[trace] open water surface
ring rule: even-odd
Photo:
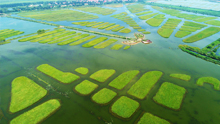
[[[4,116],[0,121],[3,124],[7,123],[14,118],[19,115],[50,99],[56,98],[61,100],[62,106],[57,112],[41,123],[46,124],[62,124],[66,123],[85,124],[102,124],[106,123],[119,124],[125,123],[132,124],[141,116],[142,112],[148,112],[165,119],[173,123],[182,124],[218,124],[220,121],[220,108],[219,104],[220,100],[220,92],[213,89],[212,85],[206,84],[202,87],[196,85],[197,78],[209,76],[214,77],[220,80],[220,66],[192,56],[178,49],[178,44],[184,44],[181,39],[173,36],[178,30],[174,31],[170,38],[166,39],[157,34],[158,27],[152,27],[145,23],[146,20],[141,20],[133,14],[128,14],[143,28],[152,33],[145,37],[154,42],[148,45],[138,44],[127,50],[110,50],[111,46],[104,49],[84,48],[80,45],[76,46],[71,46],[67,45],[63,46],[26,42],[19,42],[15,40],[11,43],[0,46],[0,108],[3,112]],[[8,111],[10,99],[11,83],[13,79],[20,76],[26,76],[34,81],[41,86],[48,89],[48,95],[33,105],[21,111],[10,115]],[[161,84],[167,81],[186,88],[187,92],[184,99],[180,110],[176,111],[166,108],[156,103],[152,99],[157,92]],[[144,100],[140,100],[127,94],[127,91],[145,72],[155,70],[162,71],[164,74],[152,89]],[[132,116],[130,120],[126,121],[113,116],[109,111],[110,107],[120,96],[127,96],[139,102],[141,106],[136,113]],[[40,29],[52,29],[56,27],[26,21],[13,19],[4,17],[0,17],[0,29],[13,29],[23,31],[27,34],[35,32]],[[45,63],[49,64],[65,72],[71,72],[80,76],[80,79],[70,84],[62,84],[55,80],[41,73],[34,68]],[[109,87],[108,84],[110,82],[120,74],[129,70],[140,70],[140,73],[121,91]],[[119,94],[107,106],[101,106],[91,101],[91,96],[104,87],[109,88]],[[81,96],[72,91],[75,86],[85,79],[90,80],[100,86],[89,96]],[[97,82],[89,78],[90,75],[100,69],[115,69],[116,73],[104,83]],[[203,47],[219,38],[219,33],[197,42],[188,45],[204,48]],[[172,73],[181,73],[191,75],[192,79],[188,82],[168,77]],[[121,21],[113,18],[109,16],[100,16],[100,19],[89,20],[92,21],[98,21],[113,22],[125,26],[129,26]],[[85,76],[78,74],[74,71],[78,67],[88,67],[89,73]],[[109,33],[116,33],[114,32],[79,26],[77,27]],[[70,26],[74,26],[70,22],[65,21],[54,23]],[[117,33],[131,38],[136,30],[132,30],[132,32],[128,34]],[[127,11],[125,7],[118,9],[114,14]],[[35,77],[36,76],[49,83],[53,87],[47,87],[49,86]],[[166,14],[166,18],[176,18]],[[184,20],[177,26],[180,27],[185,19],[181,19]],[[156,12],[159,12],[154,10],[148,6],[147,8],[151,9]],[[116,42],[120,44],[122,40]],[[165,20],[161,25],[167,21]]]

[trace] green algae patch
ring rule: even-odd
[[[169,38],[172,33],[173,33],[173,29],[161,28],[159,28],[157,32],[158,32],[158,34],[165,38]]]
[[[122,89],[136,76],[139,72],[138,70],[130,70],[132,71],[128,71],[123,73],[116,78],[112,81],[109,83],[109,87],[110,86],[117,89],[121,90]]]
[[[132,31],[130,29],[126,28],[123,29],[118,32],[125,33],[130,33]]]
[[[51,99],[51,100],[45,102],[40,105],[39,105],[36,107],[18,116],[11,121],[10,120],[10,124],[36,124],[41,122],[52,114],[56,112],[56,110],[58,110],[59,109],[61,105],[59,101],[60,100],[55,99]]]
[[[163,73],[159,71],[149,71],[151,72],[147,72],[144,74],[142,76],[128,91],[127,93],[140,99],[144,99],[152,88],[161,77]]]
[[[83,81],[75,87],[75,91],[82,95],[88,95],[93,92],[97,87],[98,89],[98,85],[87,80],[85,80]]]
[[[124,49],[125,50],[130,48],[132,46],[125,46]]]
[[[99,104],[105,105],[109,103],[117,94],[117,93],[109,89],[105,88],[102,89],[93,95],[92,98],[93,101]]]
[[[80,77],[76,75],[69,72],[63,72],[47,64],[43,64],[39,66],[36,68],[36,69],[45,74],[61,82],[62,83],[66,83],[64,84],[69,83],[70,83],[80,78]]]
[[[37,84],[33,81],[26,77],[22,76],[20,77],[18,77],[13,80],[12,83],[11,88],[12,86],[11,93],[11,100],[9,110],[12,114],[13,113],[17,112],[35,103],[45,96],[47,94],[47,90],[46,90]]]
[[[94,47],[94,48],[99,49],[105,48],[114,43],[118,40],[115,39],[110,39],[106,41],[95,46]]]
[[[164,21],[164,19],[158,18],[152,18],[146,21],[146,24],[147,22],[150,26],[157,27]]]
[[[192,33],[188,31],[180,31],[182,30],[178,31],[177,32],[175,35],[175,37],[180,38],[184,37]]]
[[[185,81],[189,81],[191,78],[191,76],[184,74],[170,74],[170,77],[177,78]]]
[[[80,68],[76,68],[75,71],[83,75],[86,75],[89,71],[87,68],[83,67],[78,67]]]
[[[164,82],[161,86],[159,90],[153,98],[153,100],[159,104],[163,105],[169,108],[176,110],[180,109],[184,96],[186,92],[186,89],[177,85],[167,82]]]
[[[166,120],[156,116],[150,113],[144,113],[142,117],[140,119],[137,124],[170,124],[170,122],[166,121]]]
[[[182,40],[184,41],[182,42],[188,43],[192,43],[200,40],[210,36],[219,32],[220,30],[220,28],[216,27],[210,27],[192,36]]]
[[[220,81],[218,79],[211,77],[202,77],[198,79],[196,83],[197,85],[202,86],[203,86],[204,83],[208,83],[212,85],[213,85],[215,90],[219,90],[220,88],[219,89],[220,83]]]
[[[82,45],[82,47],[91,47],[95,45],[108,39],[107,37],[100,37],[98,38],[93,40],[87,43]]]
[[[139,107],[140,106],[138,102],[129,98],[125,96],[123,96],[119,98],[111,107],[111,112],[117,116],[121,117],[127,119],[125,118],[130,118],[135,112]]]
[[[100,70],[92,74],[90,77],[91,78],[95,80],[100,82],[104,82],[115,73],[115,70],[111,69],[103,69],[101,70]]]
[[[113,50],[118,50],[124,46],[120,44],[117,44],[113,46],[110,48]]]

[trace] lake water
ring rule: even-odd
[[[41,123],[44,124],[59,124],[64,123],[87,124],[104,124],[105,122],[111,122],[114,124],[132,124],[140,117],[142,112],[148,112],[165,119],[173,123],[182,124],[190,123],[191,124],[198,124],[202,123],[209,124],[218,124],[220,120],[220,108],[219,104],[220,98],[220,92],[213,89],[212,85],[206,84],[202,87],[196,85],[197,78],[210,76],[220,80],[220,66],[192,56],[178,49],[178,44],[184,44],[181,39],[174,36],[178,29],[174,31],[170,38],[164,38],[157,34],[158,27],[152,27],[145,23],[146,20],[141,20],[133,14],[128,14],[144,29],[152,33],[145,37],[154,42],[148,45],[138,44],[127,50],[112,50],[108,47],[104,49],[84,48],[80,45],[76,46],[71,46],[67,45],[63,46],[26,42],[18,42],[16,39],[9,44],[1,45],[0,50],[0,107],[5,117],[1,119],[0,123],[7,123],[14,118],[19,115],[50,99],[56,98],[61,100],[62,106],[57,112]],[[33,105],[15,114],[9,114],[8,110],[10,98],[11,83],[14,78],[21,76],[26,76],[45,88],[47,88],[47,85],[32,75],[35,75],[52,85],[55,90],[50,89],[47,96]],[[187,92],[179,111],[175,111],[162,106],[154,102],[152,98],[154,97],[162,83],[166,81],[186,88]],[[164,74],[152,89],[148,95],[144,100],[140,100],[127,94],[127,91],[145,72],[154,70],[162,71]],[[109,112],[109,107],[121,96],[127,96],[139,102],[141,106],[131,119],[127,121],[118,118],[114,116]],[[13,19],[4,17],[0,17],[0,29],[13,29],[23,31],[27,34],[33,33],[40,29],[54,29],[55,27],[27,21]],[[34,68],[45,63],[49,64],[65,72],[72,72],[82,77],[73,83],[64,85],[53,79],[41,73]],[[129,70],[140,70],[140,74],[126,86],[123,90],[119,91],[108,86],[109,83],[120,74]],[[80,26],[72,25],[70,21],[55,22],[53,23],[69,26],[73,26],[101,32],[109,33],[132,37],[136,31],[123,22],[114,18],[110,17],[112,15],[102,16],[98,19],[88,21],[100,21],[116,23],[129,28],[133,31],[127,34],[119,33]],[[91,101],[91,95],[104,87],[108,88],[118,93],[111,103],[105,106],[101,106]],[[99,85],[99,86],[90,96],[81,96],[72,91],[75,86],[85,79],[87,79]],[[97,82],[89,78],[91,74],[100,69],[115,69],[116,73],[104,83]],[[188,44],[192,46],[203,47],[219,38],[220,33],[194,43]],[[191,75],[192,79],[188,82],[168,77],[172,73],[179,73]],[[90,70],[87,75],[83,76],[73,71],[78,67],[86,67]],[[125,7],[118,9],[114,14],[127,11]],[[165,18],[177,18],[167,14]],[[149,6],[145,6],[155,12],[159,12],[153,9]],[[120,43],[124,40],[120,40],[110,46]],[[185,20],[185,18],[178,26],[179,29]],[[69,97],[62,95],[66,93]],[[190,36],[198,32],[198,31],[191,34]],[[161,25],[167,21],[165,20]]]

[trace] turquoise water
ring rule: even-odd
[[[132,14],[136,22],[144,29],[152,33],[145,37],[154,42],[148,45],[138,44],[127,50],[120,49],[116,51],[109,48],[118,42],[120,45],[123,40],[120,40],[108,47],[104,49],[84,48],[80,45],[76,46],[71,46],[67,45],[63,46],[43,44],[27,42],[18,42],[15,39],[11,44],[0,45],[0,60],[1,64],[0,73],[0,106],[5,118],[2,118],[1,123],[7,123],[15,117],[50,99],[55,98],[60,99],[62,104],[61,108],[54,114],[41,123],[46,124],[50,123],[57,124],[66,123],[87,124],[102,124],[106,122],[111,122],[114,124],[124,123],[129,124],[134,123],[141,115],[143,111],[152,113],[173,123],[184,124],[188,123],[197,124],[197,123],[216,124],[220,121],[219,117],[220,113],[219,100],[220,102],[220,92],[214,90],[212,85],[205,84],[201,87],[196,85],[196,80],[201,77],[206,76],[211,76],[220,80],[219,73],[220,66],[203,60],[190,55],[178,49],[178,44],[183,44],[182,39],[174,37],[176,31],[167,39],[161,37],[157,32],[158,27],[152,27],[145,23],[145,20],[141,20]],[[26,76],[45,88],[49,88],[46,84],[36,78],[32,74],[37,76],[52,85],[55,90],[49,89],[48,95],[34,105],[14,114],[9,114],[8,110],[10,98],[11,83],[14,78],[21,76]],[[176,111],[166,108],[156,103],[152,99],[157,92],[161,84],[166,81],[170,82],[188,89],[180,110]],[[164,73],[163,77],[159,80],[144,100],[140,100],[125,93],[146,71],[158,70]],[[142,107],[127,121],[120,119],[112,115],[109,111],[110,106],[120,97],[125,95],[139,102]],[[45,63],[49,64],[65,72],[72,72],[82,77],[73,83],[64,85],[53,79],[41,73],[34,68]],[[27,34],[35,32],[40,29],[52,29],[56,27],[46,25],[3,17],[0,17],[0,29],[13,29],[23,31]],[[119,91],[108,86],[108,83],[120,74],[129,70],[140,70],[140,74],[126,86],[123,90]],[[118,93],[111,103],[105,106],[101,106],[91,101],[91,95],[104,87],[108,88]],[[72,89],[78,84],[86,78],[100,86],[89,96],[81,96],[75,93]],[[116,73],[104,83],[97,82],[89,78],[90,75],[100,69],[115,69]],[[219,33],[212,36],[191,44],[191,46],[203,47],[219,38]],[[172,73],[181,73],[191,75],[192,79],[188,82],[168,77]],[[119,25],[129,26],[122,21],[109,17],[110,15],[106,17],[102,16],[98,19],[90,20],[93,21],[102,21],[109,22],[113,21]],[[83,76],[73,71],[78,67],[86,67],[90,70],[87,75]],[[128,34],[116,33],[117,34],[132,37],[135,31],[131,28],[132,32]],[[55,22],[58,24],[73,26],[70,22]],[[120,13],[125,8],[119,8],[114,14]],[[94,29],[96,31],[100,31],[108,33],[114,32]],[[166,15],[167,18],[174,17]],[[181,27],[182,23],[177,27]],[[84,28],[92,30],[92,28]],[[68,94],[67,97],[63,94]],[[77,26],[82,28],[84,26]],[[167,21],[165,20],[162,25]]]

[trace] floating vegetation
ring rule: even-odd
[[[4,30],[0,30],[0,39],[2,38],[3,39],[7,38],[18,35],[24,33],[24,32],[12,29],[2,29]],[[1,43],[1,40],[0,41]]]
[[[125,33],[130,33],[132,31],[130,29],[126,28],[123,29],[118,32]]]
[[[218,79],[211,77],[202,77],[198,79],[196,83],[197,85],[202,86],[203,86],[204,83],[208,83],[212,85],[213,85],[215,90],[219,90],[220,89],[219,85],[220,87],[220,81]]]
[[[170,74],[170,77],[172,77],[180,79],[185,81],[189,81],[191,78],[191,76],[184,74]]]
[[[83,75],[85,75],[89,72],[88,68],[82,67],[78,67],[80,68],[76,68],[75,71]]]
[[[139,16],[139,19],[144,20],[148,19],[158,14],[159,13],[154,13],[152,14],[145,15],[143,16]]]
[[[125,46],[124,49],[125,50],[130,48],[132,46]]]
[[[83,33],[74,33],[65,37],[61,38],[48,42],[48,44],[53,44],[57,43],[70,39],[74,37],[82,34]]]
[[[137,124],[171,124],[169,122],[164,119],[158,117],[150,113],[144,113],[142,117],[140,119]]]
[[[162,84],[159,90],[153,98],[154,101],[167,107],[170,108],[177,110],[180,109],[181,103],[182,105],[183,98],[186,92],[186,89],[177,85],[167,82],[166,82]]]
[[[158,14],[158,15],[146,21],[146,24],[147,22],[150,26],[157,27],[164,21],[165,17],[163,16],[166,16],[162,14]]]
[[[145,11],[150,9],[145,9],[145,4],[135,4],[133,5],[129,5],[127,6],[128,10],[132,13],[135,13]]]
[[[147,72],[144,74],[142,76],[127,92],[128,94],[136,97],[140,99],[144,99],[152,88],[161,77],[163,73],[159,71],[149,71],[151,72]]]
[[[43,64],[39,66],[36,68],[36,69],[45,74],[61,82],[62,83],[70,83],[80,78],[80,77],[76,75],[69,72],[63,72],[47,64]]]
[[[74,37],[68,40],[58,43],[58,45],[66,45],[73,42],[86,37],[90,35],[91,34],[82,34],[82,35]]]
[[[47,90],[46,90],[37,84],[33,81],[26,77],[23,76],[15,78],[12,82],[11,88],[11,100],[10,104],[9,111],[13,113],[17,112],[25,108],[26,108],[31,105],[38,101],[42,98],[47,94]]]
[[[77,11],[75,11],[66,9],[64,10],[56,10],[50,11],[52,10],[35,11],[26,12],[22,12],[17,15],[19,15],[23,17],[27,17],[31,18],[44,20],[49,21],[55,21],[53,22],[62,21],[72,21],[85,20],[96,19],[99,17],[97,16]],[[54,18],[55,17],[57,18]]]
[[[61,105],[59,101],[60,100],[55,99],[51,99],[51,100],[45,102],[30,110],[16,117],[11,121],[10,120],[10,124],[36,124],[40,122],[53,113],[58,110]]]
[[[132,70],[125,72],[119,75],[119,76],[109,83],[109,86],[113,87],[119,90],[123,89],[135,76],[136,78],[136,75],[140,72],[137,70]]]
[[[96,93],[92,96],[92,100],[99,104],[108,104],[117,94],[117,93],[109,89],[105,88],[102,89]]]
[[[87,80],[85,80],[83,81],[75,87],[75,91],[76,91],[82,95],[88,95],[93,92],[97,87],[98,89],[98,85]]]
[[[124,46],[120,44],[116,44],[112,47],[110,48],[113,50],[118,50]]]
[[[113,114],[115,114],[120,117],[125,118],[130,118],[139,107],[140,106],[138,102],[127,97],[125,96],[120,97],[111,107],[111,110]]]
[[[92,74],[90,77],[91,78],[95,80],[100,82],[104,82],[109,78],[115,73],[115,70],[111,69],[104,69],[100,70]]]

